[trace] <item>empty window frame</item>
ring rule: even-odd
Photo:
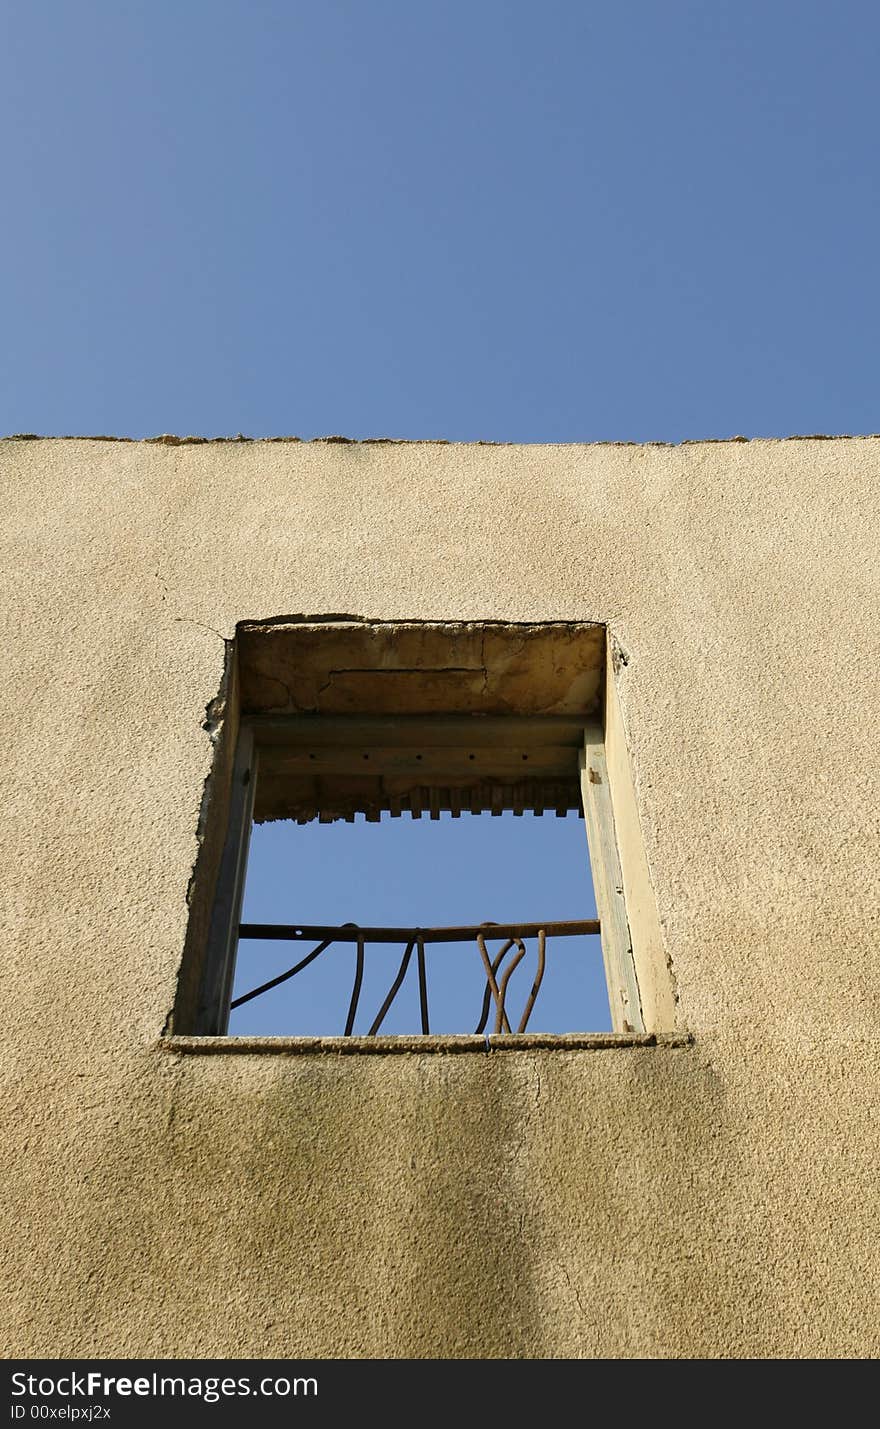
[[[357,968],[344,1033],[351,1035],[366,950],[372,940],[400,944],[400,981],[411,967],[418,975],[422,1032],[429,1032],[426,950],[434,943],[473,939],[485,969],[484,1014],[477,1031],[527,1031],[529,1012],[540,987],[546,941],[576,932],[599,930],[614,1030],[623,1033],[644,1031],[616,839],[602,728],[605,651],[605,627],[578,623],[536,625],[376,622],[337,619],[241,626],[234,645],[226,724],[237,733],[225,807],[226,837],[219,863],[196,1006],[186,1020],[196,1033],[222,1035],[227,1029],[251,819],[330,820],[405,814],[437,818],[440,814],[583,811],[598,917],[594,925],[550,922],[457,928],[347,928],[288,924],[242,930],[250,937],[273,937],[310,946],[302,966],[334,940],[356,944]],[[537,943],[538,973],[522,1017],[511,1023],[506,1002],[507,985],[529,937]],[[370,1032],[379,1032],[384,1011],[380,1008]]]

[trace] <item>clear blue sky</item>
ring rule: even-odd
[[[7,0],[0,23],[0,117],[4,216],[0,231],[3,327],[0,432],[343,434],[544,442],[877,430],[879,7],[865,0],[529,0]]]
[[[0,432],[395,436],[526,441],[637,440],[878,431],[878,338],[880,7],[865,0],[529,0],[8,0],[0,20],[0,139],[3,181]],[[543,871],[536,916],[591,916],[578,895],[563,914],[548,874],[561,866],[562,848],[546,843],[512,863],[472,853],[472,867],[501,870],[502,889],[478,912],[415,911],[390,898],[400,922],[515,916],[502,902],[530,865]],[[327,907],[322,918],[389,921],[389,852],[377,852],[354,907]],[[322,844],[292,906],[262,914],[302,921],[323,909]],[[524,821],[563,840],[572,821]],[[304,890],[315,891],[314,914],[305,913]],[[291,853],[264,855],[289,870]]]

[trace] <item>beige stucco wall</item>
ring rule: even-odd
[[[78,440],[1,442],[3,567],[3,988],[4,1342],[12,1354],[220,1356],[875,1355],[880,1351],[877,1090],[880,1081],[878,929],[879,439],[799,440],[664,447],[281,443],[179,445]],[[224,643],[241,619],[333,610],[378,617],[605,621],[622,652],[616,687],[665,954],[671,960],[688,1045],[390,1056],[183,1055],[160,1047],[183,947],[200,803],[212,747],[201,721],[220,680]]]

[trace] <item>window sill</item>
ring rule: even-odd
[[[169,1036],[158,1039],[161,1051],[181,1055],[252,1055],[271,1054],[285,1056],[308,1055],[362,1055],[511,1052],[520,1051],[599,1051],[607,1049],[690,1046],[694,1039],[689,1033],[580,1033],[558,1034],[525,1033],[496,1035],[437,1035],[295,1037]]]

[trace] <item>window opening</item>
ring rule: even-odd
[[[221,848],[209,823],[197,873],[187,944],[201,949],[199,963],[185,961],[174,1022],[204,1034],[248,1035],[260,1000],[295,982],[302,993],[330,968],[336,969],[336,997],[348,1004],[319,1029],[272,1025],[271,1035],[373,1035],[403,1031],[398,1018],[410,1005],[410,1032],[599,1031],[611,1024],[615,1033],[644,1031],[618,853],[602,726],[606,656],[604,627],[588,624],[515,625],[362,621],[328,616],[325,621],[288,619],[240,625],[231,645],[214,770],[227,833]],[[420,888],[445,895],[436,918],[395,899],[386,917],[353,907],[345,888],[351,858],[328,853],[334,826],[343,821],[357,837],[400,837],[416,847],[420,819],[446,830],[450,850],[477,832],[500,846],[506,828],[530,828],[535,850],[517,867],[498,852],[504,889],[486,887],[484,854],[471,856],[480,873],[480,899],[456,906],[444,855],[432,854]],[[280,880],[286,899],[267,913],[242,905],[250,831],[259,849],[279,822],[295,824],[289,837],[301,839]],[[577,1013],[569,996],[553,1015],[547,967],[595,965],[581,940],[599,938],[609,1002]],[[525,902],[528,869],[554,866],[547,824],[571,828],[571,849],[580,844],[578,873],[569,880],[573,905],[535,890]],[[467,994],[452,1025],[440,997],[432,1023],[430,982],[465,958],[476,987],[477,1018]],[[303,910],[317,883],[304,858],[311,838],[339,893],[331,922],[319,904],[310,919]],[[378,865],[370,876],[375,892],[387,878]]]
[[[317,925],[320,934],[350,918],[372,928],[423,930],[421,960],[417,939],[400,934],[395,941],[366,940],[362,980],[350,1029],[356,1035],[399,1035],[429,1031],[435,1034],[493,1032],[500,1020],[475,933],[450,941],[435,941],[430,930],[451,925],[473,929],[489,920],[517,924],[519,943],[484,932],[483,941],[499,990],[509,969],[504,1004],[508,1027],[543,1033],[612,1030],[606,987],[596,922],[582,820],[575,811],[561,819],[506,813],[500,816],[442,815],[439,820],[383,817],[379,823],[296,824],[288,820],[257,825],[252,833],[229,1025],[230,1035],[344,1035],[359,960],[355,932],[343,943],[336,938],[299,972],[272,986],[325,939],[306,930]],[[302,935],[285,941],[246,935],[289,922],[292,910],[302,919]],[[248,998],[248,993],[268,983],[267,993]],[[541,952],[537,918],[545,933]]]

